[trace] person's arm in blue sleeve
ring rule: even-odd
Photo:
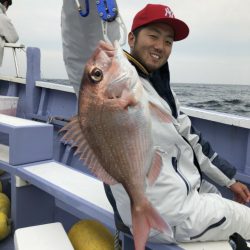
[[[235,167],[226,160],[224,159],[214,151],[209,142],[204,139],[200,131],[198,131],[192,124],[191,129],[191,133],[196,134],[200,137],[198,142],[202,147],[203,154],[207,156],[213,164],[214,165],[220,169],[227,177],[234,180],[235,175],[237,171]],[[238,181],[233,181],[233,183],[228,187],[234,194],[234,198],[237,202],[245,204],[246,203],[250,201],[250,192],[246,185]]]
[[[199,140],[198,142],[202,147],[203,154],[207,156],[213,164],[214,165],[220,169],[227,177],[231,179],[234,178],[234,177],[236,173],[236,168],[227,161],[221,157],[214,151],[209,142],[204,139],[200,131],[198,131],[192,124],[191,129],[191,133],[193,134],[197,134],[199,138]]]

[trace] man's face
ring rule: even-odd
[[[174,32],[171,27],[163,23],[152,23],[144,28],[139,32],[137,38],[131,33],[129,34],[128,39],[131,51],[131,55],[136,59],[150,72],[152,72],[158,69],[166,63],[170,55],[172,48],[174,36]]]

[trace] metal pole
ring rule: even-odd
[[[16,52],[16,48],[12,47],[13,55],[15,64],[16,72],[16,76],[19,77],[19,69],[18,65]]]

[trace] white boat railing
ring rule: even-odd
[[[14,61],[15,64],[16,74],[17,77],[20,77],[19,68],[17,56],[16,50],[19,49],[23,50],[25,53],[25,46],[21,44],[11,43],[5,43],[5,46],[3,47],[12,49]]]
[[[2,80],[6,82],[10,82],[22,84],[26,84],[26,79],[22,77],[11,76],[1,75],[0,76],[0,80]]]
[[[223,124],[230,125],[243,128],[250,129],[250,118],[221,112],[202,109],[198,108],[190,107],[181,107],[181,111],[188,115],[188,116],[197,118],[205,120],[212,121]]]

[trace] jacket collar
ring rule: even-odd
[[[6,8],[1,2],[0,5],[0,15],[1,13],[5,14],[6,12]]]
[[[142,76],[147,78],[148,76],[149,78],[150,74],[144,66],[139,62],[130,54],[124,50],[124,53],[127,58],[133,66],[135,66],[138,72],[138,74]]]
[[[145,78],[150,78],[154,76],[155,74],[159,74],[162,75],[167,72],[168,78],[168,79],[163,79],[165,80],[169,83],[169,71],[168,62],[165,64],[160,68],[156,71],[152,73],[151,73],[136,59],[130,54],[126,51],[124,49],[124,53],[127,58],[133,66],[135,66],[136,69],[139,75]]]
[[[177,115],[177,110],[175,100],[170,87],[170,76],[168,62],[162,66],[162,67],[155,71],[151,73],[148,72],[144,66],[140,63],[132,56],[127,52],[125,50],[124,52],[126,56],[130,62],[136,69],[138,73],[138,75],[146,79],[148,79],[151,84],[157,92],[169,105],[172,111],[173,116],[176,118],[178,114]]]

